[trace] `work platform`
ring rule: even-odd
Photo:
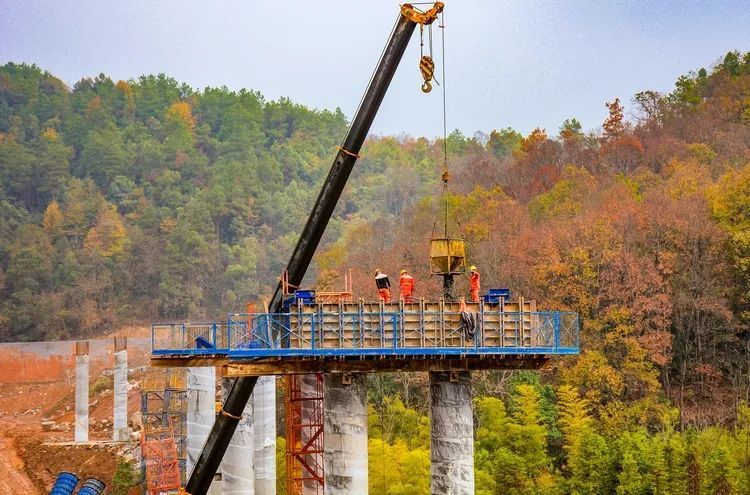
[[[466,303],[463,308],[459,303],[435,302],[393,303],[349,302],[308,304],[300,300],[283,314],[231,314],[225,323],[165,323],[152,325],[152,364],[158,366],[223,366],[227,376],[242,376],[325,372],[416,371],[499,369],[534,369],[542,367],[552,356],[579,353],[579,321],[576,313],[538,310],[534,301],[507,302],[502,299],[494,303]]]

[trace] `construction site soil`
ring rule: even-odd
[[[90,383],[89,443],[74,444],[74,342],[54,342],[26,344],[0,344],[0,495],[47,495],[59,471],[68,471],[76,474],[79,478],[96,477],[108,484],[105,494],[110,492],[112,478],[119,460],[135,459],[139,445],[137,431],[140,413],[140,382],[148,372],[148,347],[143,338],[149,332],[146,328],[130,327],[127,333],[133,343],[129,348],[128,414],[135,431],[130,442],[112,442],[113,403],[112,382],[112,339],[91,340]],[[131,494],[141,493],[136,487]]]

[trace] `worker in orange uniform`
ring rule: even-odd
[[[472,302],[479,302],[480,282],[480,275],[478,270],[476,266],[472,265],[470,268],[470,275],[469,286],[470,294]]]
[[[400,271],[400,297],[404,302],[409,303],[413,302],[413,294],[415,283],[413,278],[405,269]]]
[[[391,303],[391,285],[387,275],[383,273],[379,268],[375,273],[375,280],[379,295],[380,300],[386,303]]]

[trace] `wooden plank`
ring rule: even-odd
[[[224,356],[219,357],[215,356],[198,356],[194,357],[152,357],[149,364],[153,367],[217,367],[224,366],[229,360]]]

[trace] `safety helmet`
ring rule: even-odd
[[[477,267],[473,265],[471,266],[470,267],[470,271],[477,271]]]
[[[381,269],[376,269],[375,273],[376,277],[380,272],[381,274]]]
[[[403,275],[407,273],[407,270],[403,269],[400,271],[400,275]]]

